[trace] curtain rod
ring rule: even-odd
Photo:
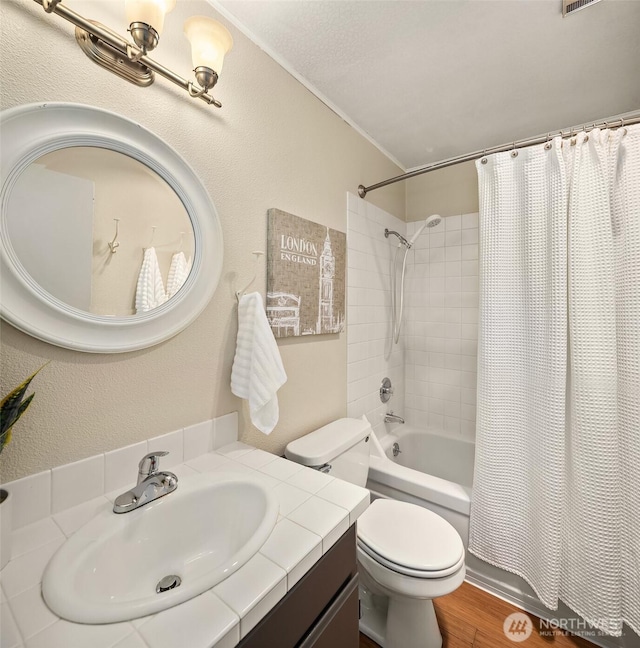
[[[617,117],[598,123],[585,124],[562,131],[555,131],[542,135],[512,142],[508,144],[493,147],[460,156],[454,157],[422,167],[406,173],[377,183],[367,187],[363,185],[358,185],[358,194],[362,199],[369,192],[397,182],[409,179],[426,173],[483,157],[487,155],[545,143],[557,135],[563,137],[571,137],[581,131],[587,132],[597,128],[615,128],[640,123],[640,114],[633,114],[628,117]]]

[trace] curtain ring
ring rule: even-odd
[[[550,150],[552,148],[551,137],[549,132],[547,135],[547,140],[544,146],[545,151],[546,150]]]
[[[571,146],[575,146],[577,141],[577,136],[574,136],[574,127],[571,127],[570,132],[570,144]]]
[[[622,136],[625,136],[627,133],[627,129],[625,126],[625,121],[624,117],[621,117],[620,120],[620,127],[622,131]]]
[[[511,157],[514,158],[518,156],[518,152],[516,149],[516,143],[514,140],[511,153]]]
[[[483,150],[482,155],[481,164],[487,164],[488,160],[486,157],[486,150],[487,149]]]

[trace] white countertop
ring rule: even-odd
[[[44,569],[50,558],[69,536],[91,519],[100,509],[112,507],[114,498],[128,488],[101,496],[18,529],[13,535],[13,558],[0,574],[0,633],[0,647],[5,648],[191,648],[233,648],[330,548],[369,505],[369,491],[239,442],[235,442],[171,468],[182,479],[199,472],[220,471],[249,473],[257,477],[277,495],[280,505],[280,513],[274,530],[259,552],[237,571],[212,589],[182,604],[153,615],[127,622],[104,625],[76,624],[59,618],[48,609],[41,596],[41,580]]]

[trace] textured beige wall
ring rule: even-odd
[[[239,409],[242,439],[280,453],[288,441],[346,412],[346,335],[286,340],[279,343],[289,380],[279,393],[281,416],[279,425],[268,438],[250,429],[244,404],[231,394],[229,384],[237,324],[234,290],[252,275],[251,250],[265,249],[267,208],[276,207],[346,232],[346,191],[398,174],[399,169],[234,28],[235,47],[225,62],[224,74],[215,93],[225,106],[221,111],[196,101],[160,78],[151,88],[139,89],[92,64],[76,47],[71,26],[26,0],[1,0],[2,108],[37,101],[70,101],[98,106],[127,116],[158,134],[187,159],[206,185],[221,217],[225,248],[224,275],[211,303],[193,324],[176,337],[151,349],[125,354],[103,355],[72,352],[33,339],[2,323],[2,394],[49,358],[52,362],[35,381],[36,399],[14,431],[14,439],[1,456],[2,482],[115,448]],[[207,3],[183,0],[167,19],[157,59],[186,76],[191,68],[189,49],[180,28],[188,14],[216,15]],[[73,2],[74,10],[115,26],[122,19],[121,2]],[[371,194],[369,200],[395,215],[404,217],[405,189],[400,183]],[[264,266],[255,287],[265,293]]]
[[[435,213],[445,216],[478,212],[478,188],[476,168],[474,162],[467,162],[412,178],[404,183],[406,187],[406,218],[408,222],[424,219],[429,215]]]

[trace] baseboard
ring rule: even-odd
[[[515,591],[504,584],[468,568],[465,581],[478,588],[541,619],[552,622],[565,616],[562,612],[566,612],[566,616],[580,618],[576,614],[571,612],[567,607],[566,610],[552,611],[545,607],[539,600]],[[624,648],[628,646],[618,637],[584,635],[577,632],[576,634],[585,640],[601,648]],[[632,648],[636,645],[632,637],[628,647]],[[640,638],[638,644],[640,647]]]

